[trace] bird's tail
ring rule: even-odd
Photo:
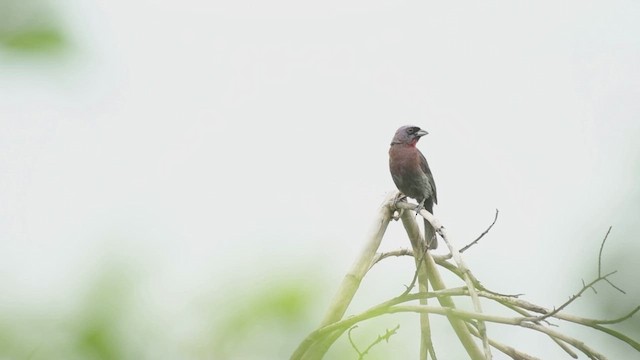
[[[437,248],[438,244],[438,242],[435,230],[428,220],[424,219],[424,228],[425,240],[427,248],[432,250]]]

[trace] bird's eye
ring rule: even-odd
[[[409,128],[408,131],[409,134],[413,134],[415,132],[415,128]]]

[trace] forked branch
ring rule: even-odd
[[[516,360],[533,360],[538,358],[489,337],[484,326],[486,322],[518,327],[546,334],[571,357],[576,358],[578,350],[591,359],[604,360],[605,356],[584,342],[560,332],[558,327],[549,323],[552,319],[560,320],[590,328],[618,339],[627,344],[640,353],[640,342],[606,326],[627,320],[640,311],[640,304],[618,318],[604,320],[581,317],[567,313],[567,309],[589,289],[594,289],[598,283],[605,282],[622,292],[610,279],[616,271],[603,272],[603,250],[612,228],[609,228],[603,239],[598,253],[597,276],[591,281],[585,284],[564,303],[551,309],[525,301],[520,295],[505,295],[488,289],[475,277],[462,259],[461,253],[478,243],[491,229],[496,222],[498,215],[497,209],[493,222],[480,236],[458,251],[437,218],[423,209],[419,214],[429,221],[448,247],[450,254],[434,255],[424,249],[423,240],[412,212],[416,205],[395,201],[396,195],[390,194],[380,210],[372,231],[362,251],[345,277],[320,326],[305,338],[292,355],[291,359],[317,360],[322,358],[333,343],[345,332],[349,332],[347,337],[362,360],[373,347],[395,334],[398,328],[388,330],[361,352],[351,338],[350,330],[363,321],[383,315],[404,312],[413,312],[421,315],[422,343],[421,357],[426,360],[427,354],[435,358],[428,325],[428,315],[446,316],[470,358],[476,360],[487,360],[491,358],[490,347],[496,349]],[[407,289],[400,295],[353,316],[343,318],[346,311],[361,282],[369,269],[383,260],[395,256],[413,256],[416,264],[416,271]],[[377,254],[378,247],[396,208],[401,209],[400,216],[412,244],[412,249],[403,249]],[[483,313],[479,298],[494,302],[504,307],[512,316],[497,315]],[[442,267],[460,278],[464,283],[464,287],[446,288],[439,271]],[[474,312],[457,309],[453,300],[456,296],[470,298],[474,305]],[[473,335],[482,340],[484,351],[480,350],[474,341]],[[438,299],[440,306],[429,305],[425,299]],[[427,279],[434,291],[428,292]],[[407,303],[420,299],[420,305]],[[413,293],[417,281],[420,290]]]

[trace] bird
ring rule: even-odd
[[[427,161],[425,157],[420,150],[415,147],[420,138],[428,134],[428,132],[416,126],[408,125],[399,128],[395,134],[390,145],[389,154],[389,166],[391,175],[394,182],[399,191],[406,196],[415,199],[418,203],[417,211],[423,208],[433,214],[433,205],[437,203],[437,195],[435,182]],[[424,218],[425,234],[425,241],[428,249],[436,249],[438,245],[435,230],[428,221]]]

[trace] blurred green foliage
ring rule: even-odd
[[[123,272],[108,270],[95,277],[88,292],[83,296],[79,296],[78,304],[70,309],[44,305],[40,307],[33,306],[20,308],[0,314],[1,323],[0,328],[0,359],[118,359],[135,358],[127,355],[133,353],[132,349],[127,349],[126,342],[122,339],[121,331],[126,322],[128,305],[132,288],[130,276]]]
[[[259,286],[246,296],[236,298],[241,291],[229,293],[229,298],[215,308],[211,318],[211,335],[210,342],[206,341],[209,354],[214,358],[224,359],[231,358],[260,358],[270,353],[273,358],[286,358],[308,330],[313,318],[312,309],[313,300],[318,294],[318,290],[314,285],[314,281],[287,280],[286,277],[273,277],[274,281],[267,285]]]
[[[59,50],[65,45],[65,39],[61,31],[55,28],[33,28],[29,29],[22,29],[18,31],[0,34],[0,42],[8,49],[13,51],[28,52],[41,52]]]
[[[0,0],[0,47],[9,52],[22,54],[45,55],[64,51],[67,47],[68,40],[62,25],[50,3],[43,0]]]
[[[124,269],[109,270],[100,275],[86,296],[84,303],[79,309],[73,330],[76,344],[74,349],[85,358],[92,358],[108,360],[131,358],[124,355],[127,351],[123,346],[124,341],[121,337],[121,329],[126,322],[128,310],[131,306],[131,295],[134,290],[131,278]]]
[[[208,359],[288,359],[298,345],[318,324],[327,304],[317,302],[316,299],[324,297],[320,294],[332,291],[323,288],[317,276],[310,275],[305,279],[292,279],[285,274],[273,274],[269,283],[255,285],[249,292],[230,289],[224,293],[229,294],[222,303],[212,306],[210,335],[200,343],[206,344],[199,358]],[[363,323],[358,330],[358,344],[363,350],[378,337],[378,332],[383,333],[385,329]],[[345,334],[340,340],[341,343],[331,349],[331,358],[342,359],[357,359],[357,353],[348,345]],[[386,352],[382,344],[373,349],[366,358],[370,360],[388,358],[380,354]]]
[[[12,310],[0,309],[0,359],[96,359],[104,360],[127,359],[155,359],[160,354],[166,354],[166,358],[189,359],[287,359],[299,343],[317,324],[326,304],[318,304],[317,300],[325,289],[311,275],[307,280],[290,278],[285,274],[273,274],[269,283],[240,288],[232,286],[200,294],[190,294],[189,302],[203,304],[189,309],[195,316],[195,324],[188,318],[171,318],[168,323],[149,315],[152,311],[140,316],[139,312],[150,307],[145,297],[137,297],[144,282],[129,267],[111,265],[92,276],[86,292],[73,295],[74,303],[63,306],[27,306]],[[355,338],[362,351],[383,332],[384,328],[362,323]],[[354,359],[358,356],[344,337],[331,351],[331,358]],[[388,344],[382,343],[375,347],[366,358],[370,360],[388,358]],[[174,328],[188,328],[189,340],[175,336]]]

